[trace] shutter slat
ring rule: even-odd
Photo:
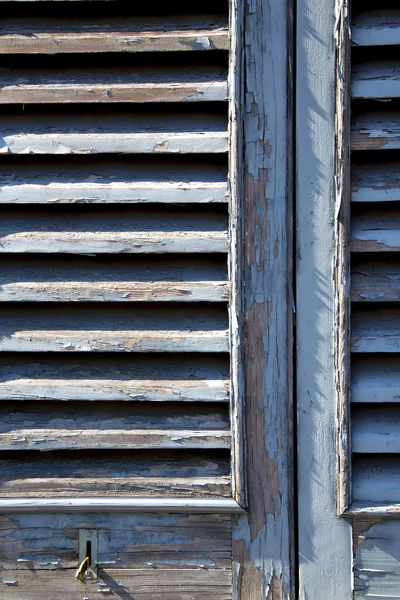
[[[188,496],[206,495],[226,497],[230,495],[230,486],[229,463],[224,453],[218,456],[218,451],[202,455],[196,451],[165,451],[161,453],[140,451],[89,451],[71,451],[51,451],[44,453],[29,451],[2,452],[0,456],[0,482],[3,498],[22,496],[26,498],[45,494],[49,497],[106,496],[111,491],[117,496],[153,495]]]
[[[360,165],[353,165],[352,172],[351,198],[352,202],[377,202],[400,201],[400,164],[392,162],[379,163],[375,162],[370,162]],[[399,116],[399,141],[400,139],[400,114]]]
[[[378,150],[383,149],[388,150],[400,148],[400,113],[387,111],[387,112],[365,113],[355,118],[352,125],[351,144],[352,150]]]
[[[351,398],[352,403],[395,403],[400,401],[400,362],[399,357],[386,355],[380,356],[358,354],[353,356],[352,367]]]
[[[360,307],[353,309],[352,334],[352,352],[374,353],[383,352],[398,352],[400,349],[400,308],[394,307],[387,308],[363,309]]]
[[[159,19],[145,20],[140,18],[119,20],[115,18],[90,20],[79,18],[69,19],[57,18],[4,19],[0,25],[0,53],[9,54],[58,54],[63,53],[148,52],[229,50],[229,33],[225,21],[220,17],[209,18],[205,15],[202,19],[190,15],[186,19],[177,17],[175,23]]]
[[[54,355],[47,354],[22,358],[18,355],[0,357],[0,401],[14,400],[41,401],[59,401],[100,402],[95,412],[103,410],[100,405],[104,402],[139,402],[145,404],[149,402],[179,402],[192,403],[217,402],[228,403],[230,387],[229,376],[229,366],[215,353],[211,358],[203,354],[195,357],[169,354],[161,357],[154,355],[149,356],[137,354],[133,362],[128,355],[111,356],[107,355],[83,355],[63,354],[62,359]],[[202,411],[200,403],[198,411]],[[155,409],[153,404],[152,413]]]
[[[356,16],[352,25],[352,39],[353,43],[359,46],[375,46],[400,45],[400,13],[399,9],[390,9],[387,8],[379,10],[369,11]]]
[[[385,261],[372,260],[368,262],[353,262],[353,266],[351,276],[351,300],[354,302],[387,302],[400,301],[400,262],[396,260],[389,263]]]
[[[373,61],[369,62],[364,62],[353,66],[352,77],[352,97],[358,99],[377,99],[396,98],[400,97],[400,61]]]
[[[353,412],[352,417],[352,450],[356,453],[374,454],[385,453],[400,453],[400,412],[398,408],[389,408],[380,406],[378,407],[367,407]]]
[[[390,455],[384,456],[367,456],[360,455],[353,460],[353,495],[354,501],[383,504],[381,503],[400,502],[400,467],[398,458]]]
[[[353,216],[352,222],[351,243],[351,248],[353,252],[396,252],[400,250],[400,211],[374,209],[376,210],[365,210]]]

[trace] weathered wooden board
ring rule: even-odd
[[[227,101],[228,95],[227,74],[218,64],[214,66],[202,66],[150,68],[143,67],[102,69],[97,67],[86,69],[68,68],[57,70],[43,68],[39,70],[1,68],[0,75],[0,104],[73,103],[97,102],[108,103],[123,102],[136,103]]]
[[[397,456],[389,455],[356,455],[353,460],[353,494],[354,502],[367,502],[371,504],[399,503],[400,499],[400,464]]]
[[[353,259],[351,278],[351,300],[354,302],[385,302],[400,301],[400,263],[397,259],[389,260],[376,259],[368,261],[357,261]]]
[[[155,600],[160,597],[183,600],[204,600],[210,598],[217,600],[231,600],[231,519],[229,515],[209,515],[99,514],[67,514],[54,515],[21,514],[0,517],[0,562],[1,566],[0,589],[3,598],[36,600],[46,594],[53,595],[56,588],[67,599],[81,597],[96,598],[100,595],[114,594],[121,598],[139,598],[145,600]],[[78,535],[81,528],[98,530],[99,580],[83,586],[76,581],[74,575],[78,561]]]
[[[191,257],[185,260],[172,259],[168,260],[150,257],[136,261],[122,257],[116,260],[104,259],[97,257],[79,257],[50,259],[42,258],[24,259],[11,255],[4,261],[0,261],[0,302],[171,302],[227,302],[229,298],[229,287],[226,262],[215,260],[208,261]]]
[[[75,114],[68,112],[62,114],[18,115],[0,116],[1,138],[0,153],[61,155],[117,153],[121,154],[166,154],[187,153],[191,154],[226,153],[228,148],[227,119],[223,114],[182,112],[178,117],[167,111],[165,115],[141,112],[136,114]],[[116,176],[121,175],[121,168],[116,173],[111,170],[112,165],[107,165],[105,176],[117,182]],[[130,182],[132,175],[124,172],[122,180],[125,184]],[[153,177],[162,181],[160,173],[156,174],[153,168]],[[99,180],[90,180],[81,183],[95,183]]]
[[[216,305],[205,307],[201,305],[181,306],[178,312],[175,306],[163,307],[163,311],[151,305],[138,306],[136,310],[126,303],[117,308],[113,307],[102,308],[90,306],[84,312],[79,305],[65,306],[61,312],[59,308],[48,308],[39,305],[35,310],[29,313],[25,310],[3,308],[0,318],[0,350],[15,352],[111,352],[229,352],[228,317],[225,307]]]
[[[357,211],[352,220],[351,243],[351,248],[353,252],[398,252],[400,249],[400,211],[387,208],[382,209],[382,205],[377,208],[368,208]]]
[[[400,97],[400,62],[395,60],[390,61],[378,60],[369,62],[366,61],[353,65],[351,93],[353,98],[362,99],[376,99],[396,98]]]
[[[375,46],[400,45],[400,12],[398,8],[389,8],[385,6],[384,8],[364,12],[356,16],[353,21],[351,30],[353,43],[358,46]]]
[[[0,406],[0,450],[11,450],[104,449],[175,449],[218,449],[230,447],[230,429],[229,416],[226,405],[214,405],[204,408],[186,404],[186,409],[179,404],[164,403],[160,406],[126,404],[103,404],[95,407],[82,403],[30,403],[25,401],[16,403],[2,402]]]
[[[365,356],[361,354],[353,357],[352,364],[352,377],[351,400],[354,403],[396,403],[400,401],[400,357],[396,355],[390,356]]]
[[[400,407],[386,406],[379,405],[378,407],[363,406],[358,406],[352,412],[352,451],[356,453],[374,454],[385,453],[400,453]]]
[[[376,353],[382,352],[387,353],[394,352],[398,352],[400,348],[400,308],[396,306],[383,308],[375,307],[374,308],[363,306],[363,308],[359,307],[353,307],[352,318],[352,330],[351,343],[353,352]]]
[[[146,21],[143,17],[126,17],[122,20],[116,17],[104,18],[62,18],[34,18],[3,18],[0,26],[0,52],[7,54],[41,54],[115,52],[147,52],[229,50],[229,34],[226,19],[218,15],[178,16],[174,19],[156,17]]]
[[[229,452],[221,450],[213,450],[208,453],[193,450],[135,451],[85,450],[40,452],[36,451],[5,451],[0,454],[0,482],[2,499],[21,497],[25,498],[86,497],[155,496],[172,496],[191,497],[204,496],[231,497],[229,458]]]
[[[352,202],[377,202],[400,201],[400,164],[392,161],[378,162],[375,161],[358,164],[353,164],[352,168],[351,189],[351,198]],[[400,114],[399,116],[399,144],[400,142]],[[371,139],[368,133],[368,139]]]
[[[70,207],[68,212],[62,212],[60,207],[40,211],[11,209],[1,217],[0,234],[0,253],[51,253],[94,254],[159,253],[226,253],[229,249],[227,231],[227,215],[220,211],[208,213],[202,209],[194,208],[187,212],[173,206],[166,209],[141,209],[139,205],[132,205],[128,211],[116,208],[112,211],[92,207],[86,211],[81,207]]]
[[[357,150],[400,149],[400,112],[386,110],[388,111],[372,112],[364,113],[354,118],[351,129],[351,146],[352,150]]]
[[[130,356],[119,355],[118,357],[81,355],[75,356],[40,355],[33,357],[14,355],[4,355],[0,357],[0,400],[69,401],[119,401],[134,402],[139,401],[168,402],[228,402],[230,386],[229,377],[229,361],[217,355],[210,357],[203,355],[190,356],[186,355],[148,356],[137,354],[134,360]]]

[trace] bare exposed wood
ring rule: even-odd
[[[4,18],[0,26],[0,52],[7,54],[36,54],[127,52],[145,52],[229,50],[229,35],[225,20],[217,16],[205,16],[197,17],[191,15],[185,18],[177,16],[174,21],[155,17],[151,21],[140,18],[125,18],[123,21],[117,18],[95,18],[90,19],[78,18],[71,19],[55,18]]]
[[[362,503],[358,502],[352,504],[349,508],[342,516],[353,519],[355,516],[357,520],[362,519],[374,519],[389,518],[398,519],[400,515],[400,508],[398,504],[383,503],[373,504],[369,502]]]
[[[353,403],[390,403],[399,402],[400,398],[400,358],[396,356],[365,356],[361,354],[353,357],[352,368],[352,389],[351,398]]]
[[[391,302],[400,300],[400,262],[396,259],[390,261],[386,260],[375,260],[366,262],[353,261],[351,285],[351,295],[352,301],[363,302]]]
[[[135,103],[224,101],[228,99],[228,90],[225,71],[217,66],[201,68],[193,66],[192,68],[166,67],[162,69],[130,68],[121,69],[115,68],[111,70],[95,68],[88,70],[67,69],[59,71],[44,69],[37,71],[18,69],[2,70],[0,85],[0,104],[70,103],[123,102]]]
[[[400,453],[400,412],[399,408],[387,407],[380,405],[377,407],[357,407],[358,409],[352,413],[352,448],[355,453],[375,454],[382,453]]]
[[[357,150],[400,149],[400,113],[391,111],[382,111],[374,113],[365,113],[355,118],[352,124],[351,146],[352,150]]]
[[[211,358],[203,357],[175,357],[171,355],[160,358],[154,355],[149,357],[136,355],[134,361],[127,356],[121,355],[115,358],[96,356],[65,356],[61,359],[53,356],[27,358],[4,356],[0,361],[0,400],[67,401],[124,401],[128,402],[143,401],[161,402],[168,401],[191,402],[229,402],[229,366],[216,355]]]
[[[400,249],[400,211],[396,210],[384,209],[381,207],[370,210],[364,209],[356,213],[352,220],[352,233],[351,248],[353,252],[398,252]]]
[[[352,42],[358,46],[375,46],[400,45],[400,11],[396,8],[389,8],[385,7],[377,10],[364,12],[356,16],[352,25]]]
[[[244,286],[243,325],[245,392],[244,427],[247,442],[245,459],[247,483],[248,513],[238,519],[234,527],[234,600],[287,599],[294,597],[294,558],[292,496],[293,475],[292,388],[292,239],[291,174],[292,140],[291,134],[292,100],[292,41],[293,27],[291,2],[278,2],[266,0],[234,2],[239,16],[244,12],[244,66],[245,96],[243,102],[244,134],[244,185],[243,189],[244,233]]]
[[[140,451],[133,452],[120,450],[116,452],[87,450],[83,453],[78,451],[58,452],[2,452],[0,456],[0,482],[3,499],[20,497],[29,498],[81,497],[140,496],[158,496],[162,495],[187,497],[200,496],[230,497],[229,453],[218,454],[215,450],[208,454],[202,454],[197,451],[165,451],[161,453]]]
[[[335,180],[336,184],[335,235],[334,277],[335,309],[335,325],[336,339],[334,343],[335,351],[335,363],[334,367],[337,396],[337,470],[336,474],[337,488],[337,509],[341,515],[351,502],[351,457],[350,412],[349,408],[350,398],[350,316],[351,312],[350,299],[350,246],[349,242],[350,220],[350,79],[351,70],[349,10],[347,2],[343,2],[340,7],[336,29],[336,69],[339,75],[336,80],[335,133]]]
[[[360,455],[353,458],[353,497],[356,504],[360,502],[367,502],[371,504],[384,503],[399,503],[400,499],[400,468],[397,456],[379,456]]]
[[[384,163],[371,162],[352,166],[351,202],[375,202],[400,201],[400,166],[398,163],[385,161]],[[400,139],[400,114],[399,116],[399,141]]]
[[[376,99],[395,98],[400,97],[400,61],[375,61],[369,62],[365,61],[353,66],[352,73],[352,87],[351,89],[353,98],[364,99]]]

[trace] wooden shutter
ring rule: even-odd
[[[399,463],[400,441],[400,168],[400,13],[397,2],[363,2],[354,0],[353,4],[352,49],[352,122],[351,137],[352,159],[351,173],[352,227],[351,321],[352,337],[352,390],[353,501],[355,505],[371,507],[400,502],[400,474]]]
[[[231,281],[228,272],[229,234],[228,135],[228,2],[149,2],[3,2],[0,26],[0,301],[2,305],[0,316],[0,494],[3,507],[20,503],[49,506],[48,499],[125,498],[135,496],[217,499],[232,498],[231,474],[229,298]]]

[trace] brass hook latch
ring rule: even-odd
[[[76,572],[75,576],[77,580],[84,584],[89,580],[97,580],[97,562],[98,540],[98,535],[96,530],[79,530],[79,566]]]

